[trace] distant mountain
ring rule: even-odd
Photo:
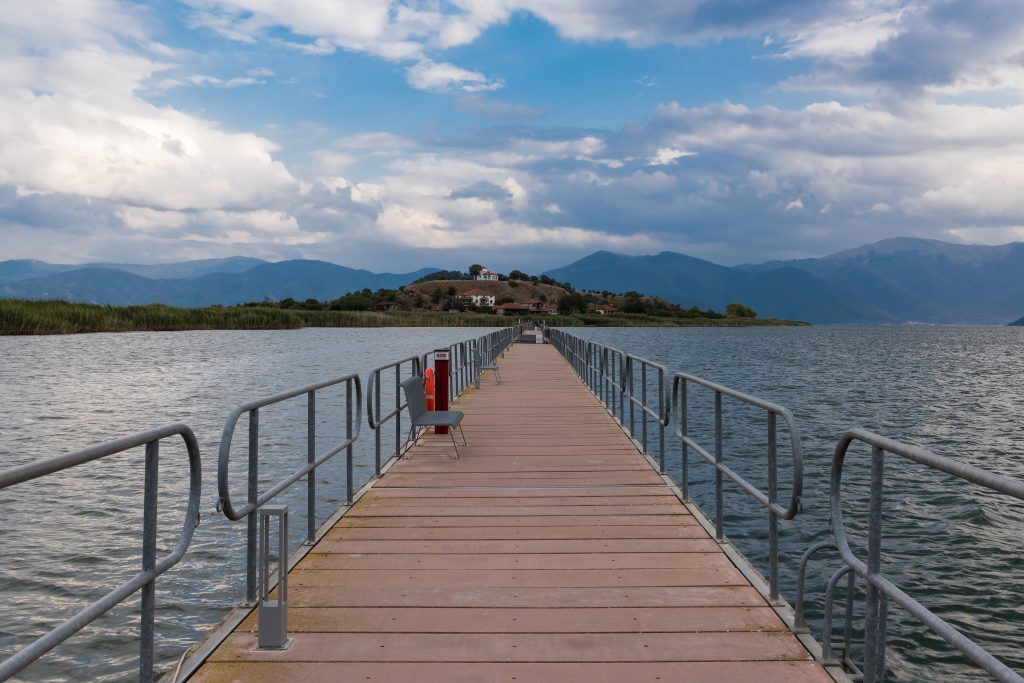
[[[220,259],[208,259],[148,265],[115,263],[53,264],[35,260],[16,260],[0,261],[0,283],[33,278],[38,278],[78,270],[95,269],[118,270],[150,278],[192,278],[216,272],[242,272],[267,262],[261,259],[238,256]]]
[[[256,258],[236,256],[220,259],[209,259],[146,265],[135,264],[101,263],[86,264],[90,267],[120,270],[149,278],[167,279],[200,277],[212,273],[240,273],[269,262]]]
[[[808,320],[823,323],[868,322],[891,321],[882,311],[858,301],[819,278],[798,268],[778,267],[761,272],[727,267],[673,252],[665,252],[650,256],[625,256],[604,251],[595,253],[568,266],[546,272],[551,277],[579,288],[623,292],[631,290],[661,296],[676,304],[723,310],[729,302],[742,302],[754,307],[762,317]]]
[[[112,268],[81,268],[47,276],[0,283],[0,295],[6,298],[51,299],[119,305],[155,303],[183,306],[229,305],[251,301],[278,300],[287,298],[329,300],[359,289],[397,288],[437,269],[429,268],[406,274],[374,273],[315,260],[291,260],[277,263],[264,263],[240,272],[215,272],[198,276],[174,278],[151,278]],[[180,268],[179,272],[197,272],[203,265],[193,269],[181,268],[182,264],[169,264]]]
[[[22,259],[24,260],[14,260],[0,261],[0,283],[30,278],[36,278],[82,268],[83,266],[51,264],[36,260]]]
[[[631,289],[661,296],[678,304],[720,308],[735,300],[752,306],[763,316],[793,318],[821,323],[898,323],[909,322],[983,324],[1004,324],[1019,315],[1024,295],[1024,243],[990,246],[961,245],[915,238],[893,238],[820,258],[770,262],[729,268],[668,251],[654,256],[627,256],[602,251],[546,274],[581,288],[622,291]]]
[[[1009,326],[1024,326],[1024,317],[1021,318],[1013,322],[1009,323]]]

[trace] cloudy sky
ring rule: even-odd
[[[819,255],[900,234],[990,245],[1024,238],[1024,3],[1016,0],[199,0],[147,3],[108,0],[6,2],[0,20],[0,258],[36,258],[53,262],[117,261],[154,262],[244,254],[268,259],[315,258],[375,270],[407,271],[423,266],[455,267],[478,260],[498,269],[544,270],[602,248],[631,254],[675,250],[727,264]]]

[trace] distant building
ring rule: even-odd
[[[540,301],[534,300],[521,303],[509,303],[500,305],[496,307],[496,311],[500,314],[504,315],[557,314],[557,307],[548,305]]]
[[[596,313],[600,315],[604,315],[612,313],[616,310],[614,306],[602,304],[598,304],[596,305],[592,305],[588,307],[590,312]]]
[[[460,299],[471,302],[474,306],[480,306],[484,305],[489,306],[495,306],[496,296],[483,291],[484,290],[469,290],[459,295]]]
[[[477,276],[476,274],[475,280],[484,281],[499,281],[499,274],[495,272],[491,271],[484,267]]]

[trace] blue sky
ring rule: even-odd
[[[395,2],[390,0],[194,0],[153,3],[75,0],[9,7],[0,21],[0,256],[58,262],[113,261],[153,262],[243,254],[269,259],[318,258],[356,267],[394,271],[482,262],[499,269],[544,270],[600,249],[639,254],[671,249],[726,264],[820,255],[899,234],[992,245],[1024,238],[1024,3],[1013,1],[799,0],[477,0]]]

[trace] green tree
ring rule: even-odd
[[[726,318],[756,318],[757,313],[754,309],[746,305],[739,303],[729,303],[726,308]]]
[[[474,263],[470,265],[468,270],[469,274],[475,278],[477,276],[483,271],[483,265]]]

